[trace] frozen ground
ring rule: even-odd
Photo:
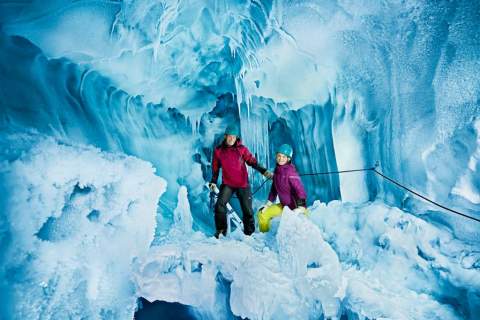
[[[338,318],[343,314],[352,319],[473,319],[480,311],[480,252],[477,244],[470,244],[454,239],[447,228],[434,226],[405,212],[378,202],[361,205],[352,205],[334,201],[327,205],[317,202],[310,208],[310,217],[298,216],[286,208],[281,219],[274,220],[272,232],[266,234],[256,233],[251,237],[246,237],[238,230],[219,240],[202,234],[173,229],[165,244],[152,248],[147,258],[138,263],[136,276],[137,294],[150,301],[159,300],[194,306],[197,318],[229,319],[234,315],[251,319],[312,319],[321,317]]]
[[[171,229],[155,246],[149,247],[154,238],[158,200],[166,187],[165,181],[155,175],[151,165],[133,157],[100,151],[96,148],[66,143],[36,134],[24,135],[15,134],[2,137],[5,146],[10,139],[19,143],[3,150],[3,157],[10,159],[1,163],[1,190],[5,194],[0,232],[1,240],[2,314],[9,318],[60,318],[64,316],[109,319],[127,319],[132,318],[139,296],[151,301],[158,300],[192,306],[192,316],[203,319],[230,319],[236,316],[252,319],[287,319],[338,318],[344,315],[351,319],[473,319],[480,311],[480,254],[478,242],[459,241],[445,225],[433,224],[379,201],[356,204],[333,201],[326,205],[316,200],[309,209],[309,217],[298,216],[286,208],[280,219],[273,220],[271,232],[245,237],[239,229],[218,240],[194,229],[187,188],[180,187]]]

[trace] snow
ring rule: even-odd
[[[206,315],[214,316],[221,310],[219,317],[228,315],[227,310],[240,317],[254,319],[303,319],[309,317],[320,317],[323,313],[327,316],[334,317],[339,313],[339,298],[335,295],[340,294],[342,283],[340,265],[337,257],[328,244],[323,240],[319,229],[304,218],[297,216],[287,208],[284,217],[281,221],[272,244],[269,237],[257,233],[251,238],[245,237],[238,231],[229,237],[218,240],[198,233],[191,237],[179,234],[169,237],[168,243],[153,247],[147,257],[139,262],[137,274],[137,294],[151,301],[158,300],[178,302],[196,307]],[[218,281],[219,276],[230,284],[230,292],[221,289],[221,285]],[[228,293],[230,298],[226,305],[220,305]],[[304,230],[304,233],[295,232],[291,230]]]
[[[343,265],[350,266],[346,274],[349,284],[347,291],[351,290],[352,294],[347,294],[346,303],[357,313],[370,318],[378,317],[416,319],[423,318],[451,319],[472,317],[478,310],[478,300],[461,301],[448,305],[440,302],[451,299],[463,290],[478,292],[480,281],[478,268],[470,268],[463,265],[464,255],[475,250],[477,243],[466,243],[453,238],[449,230],[442,226],[437,227],[398,209],[389,207],[379,201],[358,207],[334,201],[327,205],[317,202],[313,205],[311,218],[321,229],[327,242],[331,243]],[[412,300],[417,301],[419,299],[424,302],[412,304]]]
[[[218,240],[198,232],[193,235],[173,233],[166,243],[153,247],[148,255],[138,263],[136,274],[137,294],[151,301],[158,300],[182,303],[196,307],[199,317],[214,318],[230,318],[234,315],[251,319],[301,319],[325,317],[335,319],[343,314],[355,319],[461,319],[473,317],[479,311],[480,276],[479,255],[470,256],[477,244],[466,243],[453,238],[447,229],[434,226],[412,215],[379,202],[356,205],[333,201],[327,205],[317,201],[309,210],[309,216],[296,215],[286,207],[281,218],[274,219],[271,233],[264,234],[255,233],[252,237],[246,237],[237,231]],[[225,290],[225,281],[229,284]]]
[[[17,318],[62,318],[66,316],[82,318],[130,318],[136,306],[131,274],[133,260],[146,254],[154,236],[157,201],[166,188],[165,180],[154,175],[151,165],[134,157],[104,152],[92,147],[66,144],[53,139],[35,135],[26,137],[8,137],[12,139],[29,141],[30,145],[24,149],[11,151],[21,154],[15,161],[1,163],[1,192],[10,196],[3,201],[1,217],[2,261],[0,270],[2,299],[0,317],[8,320],[10,312]]]

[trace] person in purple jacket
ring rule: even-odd
[[[267,203],[259,209],[258,218],[260,231],[265,232],[269,230],[271,219],[282,214],[283,208],[286,205],[296,213],[306,213],[306,193],[302,182],[299,175],[296,170],[295,166],[291,162],[293,154],[293,150],[291,146],[287,144],[283,144],[277,149],[276,158],[277,165],[274,172],[273,180]],[[277,204],[272,203],[277,199],[277,195],[281,203]]]

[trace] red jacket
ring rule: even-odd
[[[228,146],[224,141],[220,146],[216,147],[213,154],[212,169],[212,183],[217,183],[220,168],[222,168],[222,183],[234,188],[246,188],[248,185],[248,175],[245,163],[252,167],[261,173],[265,173],[266,169],[259,165],[256,159],[244,145],[243,146],[239,138],[233,146]]]

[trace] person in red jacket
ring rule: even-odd
[[[224,139],[220,146],[216,147],[213,154],[212,169],[212,178],[209,187],[213,190],[216,186],[220,168],[222,169],[222,183],[219,189],[220,190],[217,201],[215,205],[215,220],[216,230],[215,237],[218,238],[222,233],[225,237],[227,230],[227,209],[226,205],[229,201],[234,193],[237,194],[243,214],[244,234],[251,235],[255,230],[255,228],[252,205],[252,195],[248,180],[248,175],[245,163],[258,171],[268,178],[272,178],[273,174],[259,164],[256,159],[242,143],[239,137],[239,130],[235,125],[230,125],[226,128]]]

